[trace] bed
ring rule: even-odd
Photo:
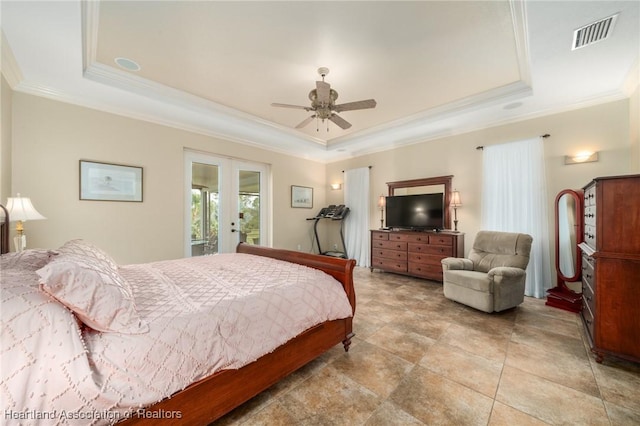
[[[86,250],[85,242],[68,242],[57,251],[35,250],[2,256],[3,302],[2,382],[0,387],[3,403],[3,420],[9,424],[158,424],[209,424],[339,343],[348,351],[352,336],[352,318],[355,311],[355,297],[352,274],[355,261],[242,244],[238,245],[236,254],[211,256],[138,265],[117,266],[118,276],[130,283],[131,294],[124,291],[100,300],[132,297],[136,310],[104,321],[107,315],[87,315],[80,303],[70,312],[68,297],[56,290],[52,276],[64,276],[82,284],[85,279],[74,262],[71,276],[68,268],[61,272],[79,248]],[[209,276],[209,282],[221,281],[224,292],[238,294],[242,304],[233,304],[209,288],[173,286],[172,274],[189,283],[192,274]],[[293,317],[301,315],[303,322],[280,318],[272,329],[252,334],[248,330],[260,326],[278,309]],[[39,311],[53,310],[67,319],[52,319],[41,312],[33,319],[20,305],[46,307]],[[266,276],[267,284],[259,290],[260,297],[253,294],[252,275]],[[171,328],[191,337],[174,344]],[[174,312],[179,304],[191,315],[186,322]],[[210,328],[224,337],[222,342],[209,343]],[[319,299],[315,287],[330,295],[327,308]],[[230,285],[225,280],[227,275],[245,277]],[[222,355],[210,350],[200,351],[201,347],[223,347]],[[215,327],[202,322],[208,315],[214,315]],[[68,356],[64,356],[67,339],[73,342]],[[58,394],[45,396],[45,389],[59,389]],[[53,352],[40,356],[41,346]],[[316,314],[326,317],[321,322],[311,317]],[[17,257],[27,266],[15,267]],[[253,315],[260,319],[257,325],[250,322]],[[39,332],[46,333],[36,340],[31,336]],[[261,300],[256,306],[248,302],[254,298]],[[267,343],[270,338],[278,338],[281,342]],[[214,314],[221,307],[225,308],[224,314]],[[182,368],[197,366],[196,372]],[[32,280],[24,284],[13,280]],[[252,352],[255,345],[260,352]],[[240,355],[230,349],[239,349]]]

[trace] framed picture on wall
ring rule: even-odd
[[[140,167],[98,162],[84,160],[80,160],[80,200],[143,202],[143,196],[142,185],[143,181],[143,168]]]
[[[313,188],[309,187],[291,185],[291,207],[296,208],[313,208]]]

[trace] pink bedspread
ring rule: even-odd
[[[82,330],[71,312],[39,289],[37,274],[25,271],[2,271],[2,356],[0,392],[2,399],[1,424],[109,424],[121,419],[133,410],[156,402],[221,369],[235,369],[253,361],[318,323],[351,316],[351,308],[340,283],[321,271],[268,258],[243,254],[219,255],[120,267],[119,273],[131,284],[139,314],[149,325],[149,333],[130,335]]]

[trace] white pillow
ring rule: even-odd
[[[108,255],[92,245],[76,241],[60,248],[60,254],[42,268],[35,272],[39,275],[42,290],[46,292],[73,311],[84,324],[95,330],[128,334],[140,334],[148,331],[148,326],[140,317],[136,309],[131,290],[125,279],[121,276]]]

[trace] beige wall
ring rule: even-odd
[[[0,74],[1,78],[0,95],[0,183],[0,203],[5,205],[7,197],[11,196],[11,165],[12,111],[12,99],[13,93],[9,85],[5,80],[4,75]]]
[[[314,206],[325,204],[326,188],[325,165],[248,146],[59,102],[15,92],[13,96],[13,156],[12,191],[31,197],[34,205],[48,220],[26,222],[29,247],[55,248],[71,238],[85,238],[104,248],[120,263],[133,263],[183,257],[183,149],[187,148],[270,164],[272,169],[273,197],[273,247],[311,250],[310,223],[305,220],[310,214],[309,209],[291,209],[290,204],[290,185],[314,187]],[[79,201],[79,159],[140,166],[144,168],[144,203]]]
[[[552,136],[544,140],[545,147],[549,210],[550,239],[553,243],[553,203],[556,195],[560,190],[568,188],[580,188],[589,182],[593,177],[631,173],[629,133],[629,100],[624,100],[597,106],[496,127],[412,145],[330,164],[327,168],[327,182],[342,182],[342,170],[371,165],[371,192],[370,196],[371,226],[375,228],[379,227],[380,213],[376,205],[378,196],[387,193],[385,182],[448,175],[454,175],[453,186],[460,191],[463,206],[458,209],[459,230],[465,233],[465,250],[468,251],[480,226],[482,165],[482,152],[475,147],[526,139],[538,135],[548,133]],[[564,156],[588,149],[600,152],[600,162],[564,166]],[[341,201],[342,191],[330,191],[328,201],[336,203]]]
[[[325,165],[243,145],[15,92],[8,102],[13,104],[13,168],[11,190],[31,197],[39,211],[49,219],[26,223],[30,247],[56,247],[71,238],[86,238],[105,248],[121,263],[141,262],[182,256],[183,220],[182,205],[183,183],[183,148],[189,148],[271,164],[273,174],[273,246],[310,252],[312,243],[312,223],[305,220],[323,205],[342,203],[343,190],[331,191],[328,184],[343,181],[343,170],[371,165],[371,227],[378,227],[380,216],[376,204],[378,195],[387,193],[385,182],[453,174],[455,188],[461,192],[463,205],[458,211],[459,229],[464,232],[467,252],[480,226],[480,195],[482,153],[474,147],[513,141],[550,132],[551,137],[545,140],[546,163],[549,192],[549,224],[553,225],[553,201],[557,192],[566,188],[580,188],[593,177],[635,172],[638,158],[631,152],[637,148],[637,110],[639,97],[421,143]],[[78,163],[82,159],[129,164],[144,167],[144,203],[91,202],[78,200]],[[314,206],[312,210],[290,208],[290,188],[291,184],[314,187]],[[600,162],[568,166],[563,163],[564,156],[586,149],[600,151]],[[322,243],[330,245],[340,240],[327,235]],[[8,99],[3,90],[3,103]],[[3,148],[5,140],[3,124]]]

